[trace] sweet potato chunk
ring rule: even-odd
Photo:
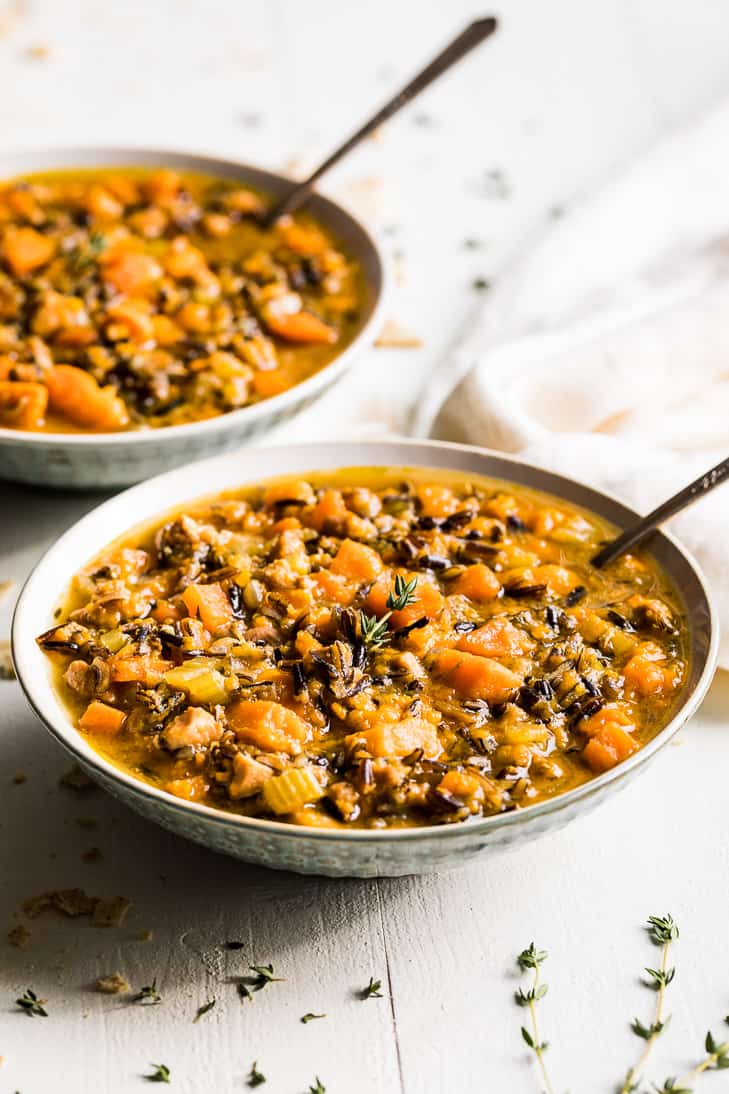
[[[290,755],[299,754],[302,743],[308,740],[311,734],[310,726],[296,712],[277,702],[266,700],[251,701],[241,700],[228,709],[228,722],[235,732],[238,738],[265,751],[286,753]]]
[[[41,383],[4,380],[0,382],[0,426],[29,430],[37,430],[43,427],[48,400],[48,389]]]
[[[56,243],[54,239],[44,235],[30,227],[10,227],[6,230],[2,243],[2,256],[16,276],[23,276],[48,263],[55,253],[56,249]]]
[[[645,643],[627,662],[622,670],[626,685],[639,696],[661,695],[673,691],[679,680],[677,669],[659,662],[663,655],[659,648],[650,643]]]
[[[462,635],[456,644],[456,649],[485,657],[495,658],[521,656],[529,652],[533,645],[533,640],[524,632],[517,628],[507,617],[496,617],[477,629]]]
[[[402,609],[393,611],[389,623],[391,631],[408,626],[415,621],[424,617],[430,620],[437,618],[443,609],[444,599],[438,588],[429,580],[421,574],[402,574],[405,581],[417,578],[412,602]],[[377,580],[370,590],[365,601],[366,609],[380,617],[388,610],[388,598],[394,587],[395,574],[391,571],[385,571]]]
[[[344,576],[334,573],[329,570],[321,570],[311,575],[308,582],[317,597],[344,606],[349,605],[354,598],[357,590]]]
[[[264,321],[267,328],[274,335],[286,341],[301,344],[332,344],[336,342],[338,337],[337,331],[311,312],[303,310],[290,314],[274,314],[267,311]]]
[[[374,580],[383,571],[383,564],[378,552],[362,543],[347,539],[342,542],[330,567],[331,572],[345,577],[356,583],[362,583]]]
[[[506,701],[509,697],[522,682],[520,677],[497,661],[465,652],[450,649],[441,651],[436,657],[433,668],[436,675],[440,676],[464,697],[498,703]]]
[[[348,511],[341,492],[333,489],[323,491],[322,495],[307,516],[306,523],[318,531],[322,531],[326,528],[336,528],[348,517]]]
[[[488,601],[497,597],[501,589],[501,584],[497,576],[489,567],[482,563],[477,563],[467,567],[464,572],[457,577],[450,588],[453,593],[462,595],[476,601]]]
[[[112,389],[101,388],[93,377],[82,369],[69,365],[57,365],[45,375],[51,409],[77,425],[102,431],[113,431],[125,428],[129,422],[129,414],[124,403]]]
[[[114,658],[111,663],[111,678],[116,683],[136,682],[150,687],[159,684],[162,680],[165,672],[174,668],[171,662],[144,655]]]
[[[191,616],[198,616],[206,629],[212,632],[230,622],[233,616],[231,604],[225,592],[220,584],[213,583],[205,585],[189,584],[182,594],[182,598]]]
[[[607,724],[596,733],[588,742],[583,751],[583,757],[593,771],[600,773],[608,770],[627,758],[639,748],[639,744],[625,728],[613,722]]]
[[[349,735],[345,740],[350,746],[361,740],[372,756],[379,757],[404,757],[418,749],[422,749],[426,758],[435,759],[442,751],[436,726],[422,718],[412,717],[393,723],[385,721],[363,732]]]

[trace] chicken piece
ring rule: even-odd
[[[178,715],[171,721],[162,734],[162,738],[167,748],[174,750],[186,747],[204,747],[219,739],[222,733],[222,727],[208,711],[201,707],[189,706],[185,712]]]
[[[239,752],[233,759],[233,776],[228,788],[229,796],[234,799],[249,797],[258,793],[266,782],[276,774],[271,768],[247,755]]]

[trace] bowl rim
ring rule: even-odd
[[[512,811],[450,825],[426,825],[389,829],[320,829],[231,813],[200,803],[182,800],[125,772],[91,747],[68,718],[62,719],[45,699],[56,698],[49,675],[37,680],[23,646],[24,610],[38,576],[81,523],[97,520],[108,508],[170,478],[183,478],[187,472],[231,459],[235,452],[186,465],[149,479],[118,494],[90,510],[62,534],[42,555],[23,585],[12,617],[11,644],[14,667],[26,700],[44,726],[75,759],[121,787],[134,798],[150,799],[162,809],[196,817],[202,822],[264,835],[339,843],[404,843],[436,837],[440,840],[486,837],[493,830],[514,827],[565,810],[600,792],[646,764],[696,712],[712,681],[718,656],[719,628],[717,612],[707,581],[694,557],[673,534],[662,529],[654,533],[654,539],[667,542],[689,565],[701,593],[707,618],[709,638],[705,660],[695,687],[662,730],[633,755],[615,767],[562,794]],[[407,460],[407,452],[423,449],[490,458],[549,477],[556,487],[550,491],[569,500],[569,494],[559,493],[559,485],[576,486],[599,501],[603,499],[619,506],[628,518],[638,519],[638,515],[617,496],[576,479],[547,470],[515,456],[484,447],[434,440],[390,438],[382,442],[365,440],[354,442],[366,454],[375,455],[379,447],[397,448],[405,458],[396,466],[437,468],[438,464],[420,464]],[[312,450],[312,461],[307,470],[314,470],[317,451],[339,448],[337,441],[294,445],[293,451]],[[292,452],[291,446],[279,445],[266,448],[247,447],[243,452],[254,460],[258,452],[264,459],[275,451]],[[171,509],[201,496],[197,492],[170,504]],[[374,460],[360,463],[362,467],[395,466]],[[241,485],[256,481],[241,474]],[[536,487],[549,493],[550,487]]]
[[[315,373],[280,394],[207,419],[158,428],[96,433],[33,432],[0,427],[0,443],[8,441],[33,448],[41,448],[61,445],[78,449],[99,445],[106,447],[151,446],[195,435],[209,436],[262,420],[271,415],[285,415],[286,411],[308,401],[338,380],[351,365],[355,355],[371,347],[382,324],[392,285],[392,271],[380,233],[344,205],[317,188],[310,199],[316,208],[344,220],[361,236],[376,263],[377,279],[368,278],[367,283],[376,290],[370,314],[341,352]],[[46,159],[55,160],[68,154],[69,160],[68,170],[89,168],[82,160],[110,157],[106,166],[133,167],[173,166],[203,173],[228,172],[232,177],[238,170],[260,176],[263,186],[282,187],[291,186],[293,181],[285,175],[246,161],[200,152],[189,152],[176,148],[94,144],[14,148],[0,154],[0,182],[17,177],[6,173],[2,165],[36,155],[40,164]],[[26,166],[20,169],[19,175],[43,172],[46,168]],[[148,162],[133,163],[136,156]],[[104,163],[92,164],[103,170]],[[54,163],[53,169],[66,170]]]

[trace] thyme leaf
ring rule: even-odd
[[[380,980],[376,980],[371,976],[368,985],[360,991],[360,999],[365,1000],[371,998],[382,998],[382,994],[381,989],[382,985]]]
[[[405,580],[402,575],[396,575],[394,585],[394,590],[389,593],[387,600],[387,608],[392,611],[395,610],[402,610],[415,601],[415,591],[418,580],[417,576],[408,581]]]
[[[28,988],[23,996],[16,1000],[16,1005],[30,1017],[38,1016],[47,1017],[48,1013],[45,1009],[44,1005],[48,1000],[39,998],[33,990]]]
[[[326,1017],[326,1014],[317,1014],[310,1012],[308,1012],[300,1019],[303,1024],[307,1024],[312,1021],[318,1019],[322,1019]]]
[[[256,1087],[263,1084],[267,1081],[265,1076],[257,1067],[257,1061],[254,1060],[247,1078],[247,1085],[250,1087]]]
[[[284,978],[274,977],[274,970],[272,964],[261,966],[248,966],[256,975],[253,984],[253,991],[260,991],[270,983],[277,982],[283,982]]]
[[[326,1088],[322,1083],[318,1076],[316,1076],[314,1085],[310,1085],[309,1089],[308,1094],[326,1094]]]
[[[360,610],[359,617],[360,629],[362,641],[367,649],[378,649],[388,641],[388,621],[391,613],[388,613],[379,620],[373,615],[371,616]]]
[[[214,997],[199,1007],[193,1020],[194,1024],[204,1015],[216,1006],[216,998]]]
[[[150,985],[143,986],[132,998],[131,1002],[136,1003],[140,1003],[144,1005],[155,1005],[162,1002],[162,998],[157,989],[157,982],[155,977]]]
[[[169,1068],[164,1064],[155,1064],[153,1063],[149,1065],[155,1070],[150,1074],[145,1076],[146,1079],[151,1082],[158,1082],[171,1083],[171,1073]]]

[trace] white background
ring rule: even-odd
[[[655,1079],[683,1071],[699,1055],[707,1026],[719,1033],[729,1007],[727,735],[728,678],[721,676],[699,716],[624,794],[570,829],[517,852],[437,878],[338,882],[274,874],[208,854],[146,824],[98,792],[82,799],[56,787],[67,761],[25,708],[16,684],[0,684],[0,925],[12,926],[23,899],[49,888],[79,885],[98,895],[126,894],[135,904],[124,928],[103,932],[51,917],[36,920],[28,952],[0,945],[0,1092],[122,1092],[140,1090],[150,1061],[165,1062],[179,1091],[240,1092],[253,1059],[267,1075],[270,1094],[303,1094],[318,1073],[330,1094],[540,1091],[517,1030],[524,1015],[513,1005],[514,954],[533,938],[550,952],[543,1020],[558,1092],[610,1092],[642,1046],[627,1027],[635,1013],[647,1020],[652,999],[637,977],[657,957],[638,928],[648,914],[672,911],[682,925],[669,1035],[656,1051]],[[384,229],[401,275],[392,316],[424,340],[419,351],[374,351],[351,382],[359,412],[402,427],[417,393],[484,296],[470,286],[475,277],[497,278],[506,261],[548,219],[675,126],[688,122],[729,90],[729,8],[716,0],[505,0],[500,35],[342,166],[328,187]],[[277,168],[311,166],[469,18],[484,11],[460,0],[371,0],[366,4],[284,0],[153,0],[112,4],[35,0],[0,7],[0,126],[4,144],[125,143],[215,152]],[[22,578],[47,543],[97,499],[0,486],[0,579]],[[94,978],[118,969],[137,987],[156,976],[165,1002],[147,1010],[92,993]],[[242,1007],[228,979],[250,963],[271,963],[285,979]],[[50,1018],[29,1021],[11,1002],[28,985],[49,999]],[[352,994],[373,975],[383,981],[384,999],[359,1002]],[[484,183],[494,169],[507,180],[505,197]],[[214,994],[218,1006],[194,1026],[195,1009]],[[85,865],[79,856],[92,845],[102,849],[102,862]],[[725,1076],[705,1076],[706,1089],[727,1089]],[[225,954],[220,942],[243,939],[245,950]],[[325,1010],[328,1018],[302,1026],[300,1015]],[[79,828],[78,816],[96,817],[97,830]],[[135,940],[143,928],[155,932],[149,943]]]

